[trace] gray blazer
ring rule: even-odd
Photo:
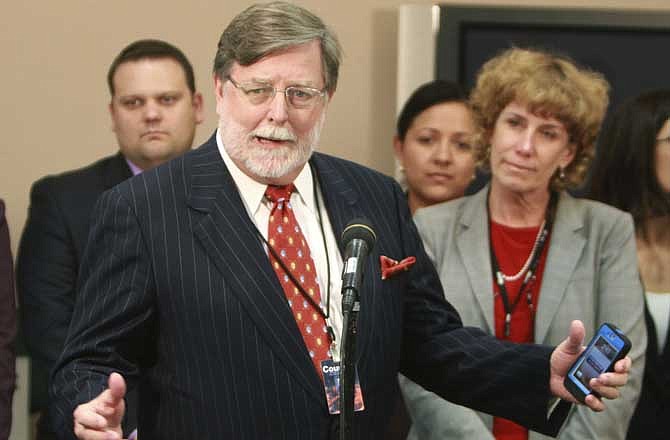
[[[558,345],[567,335],[570,322],[577,318],[584,322],[588,341],[602,322],[611,322],[620,327],[632,341],[630,356],[633,361],[633,370],[620,398],[607,403],[607,411],[597,414],[580,405],[572,412],[559,435],[560,439],[624,439],[640,392],[647,338],[644,322],[643,292],[638,273],[633,222],[629,214],[597,202],[573,198],[566,193],[561,193],[549,246],[535,323],[535,343]],[[419,210],[414,218],[429,255],[435,264],[443,284],[446,298],[457,309],[465,326],[476,326],[494,334],[494,311],[492,274],[490,261],[486,201],[488,187],[473,195]],[[492,424],[491,416],[449,403],[401,376],[401,387],[414,424],[409,438],[432,439],[482,439],[493,438],[490,432]],[[549,438],[531,431],[529,439],[533,440]]]

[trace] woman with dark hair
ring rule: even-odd
[[[472,115],[467,102],[467,95],[457,83],[444,80],[433,80],[418,87],[407,100],[398,116],[396,132],[393,142],[398,167],[396,177],[406,191],[411,212],[414,213],[417,209],[463,196],[467,187],[475,176],[475,163],[470,143],[473,127]],[[407,429],[407,415],[403,408],[403,403],[399,402],[394,419],[393,436],[402,435]],[[418,386],[399,374],[399,381],[402,391],[416,389]],[[409,439],[415,436],[411,430]]]
[[[593,170],[590,197],[631,213],[635,223],[638,262],[646,298],[645,315],[649,341],[647,347],[642,392],[628,431],[628,439],[670,439],[670,343],[669,339],[670,305],[670,89],[661,89],[644,93],[624,103],[616,112],[606,130],[602,133],[598,147],[599,154]]]
[[[400,166],[398,179],[407,191],[409,206],[413,214],[416,209],[463,196],[474,175],[475,165],[469,139],[472,133],[472,114],[466,102],[466,95],[458,85],[452,82],[443,80],[434,80],[417,88],[407,101],[398,117],[396,134],[394,138],[394,148],[396,157]]]
[[[441,278],[447,300],[457,309],[465,326],[477,326],[505,341],[553,345],[562,341],[569,321],[577,318],[584,323],[588,341],[604,321],[620,326],[633,343],[629,355],[635,365],[619,400],[609,402],[606,413],[594,414],[579,406],[571,412],[558,438],[624,440],[641,385],[646,341],[643,294],[636,262],[634,227],[631,215],[604,204],[575,198],[565,190],[580,186],[590,165],[596,139],[608,102],[608,83],[601,74],[580,67],[568,59],[545,52],[512,48],[487,61],[480,70],[469,100],[474,120],[473,151],[480,168],[490,172],[490,183],[476,194],[418,210],[414,217],[425,246]],[[404,395],[419,439],[460,439],[535,440],[547,438],[503,418],[493,417],[445,401],[426,391]],[[495,396],[512,401],[513,396]]]

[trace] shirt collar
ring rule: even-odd
[[[125,160],[131,171],[134,177],[135,176],[139,174],[143,171],[142,169],[127,158],[124,157]]]
[[[230,157],[224,147],[219,130],[217,127],[216,135],[216,139],[218,150],[236,185],[242,199],[251,215],[255,215],[264,201],[264,195],[267,185],[256,181],[240,170]],[[309,209],[309,211],[316,215],[313,180],[311,167],[308,165],[303,167],[300,173],[293,182],[300,202]],[[293,199],[294,204],[297,201]]]

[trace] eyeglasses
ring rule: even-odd
[[[315,88],[304,86],[289,86],[282,90],[274,87],[268,84],[255,83],[243,84],[238,83],[228,75],[225,78],[231,82],[238,90],[242,91],[251,104],[256,105],[262,104],[272,99],[277,92],[284,94],[287,105],[296,109],[312,109],[326,94],[326,89],[320,90]]]
[[[666,136],[668,137],[657,139],[656,138],[656,142],[657,144],[664,143],[670,144],[670,136]]]

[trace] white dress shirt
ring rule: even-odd
[[[319,186],[310,167],[307,163],[293,182],[297,190],[291,195],[290,204],[310,249],[316,268],[324,312],[326,312],[328,276],[328,260],[330,264],[330,300],[327,323],[334,329],[336,340],[332,351],[334,360],[338,362],[342,330],[341,291],[341,278],[343,263]],[[268,185],[257,182],[237,167],[224,148],[217,128],[216,139],[219,152],[235,183],[249,216],[263,236],[267,239],[269,217],[272,203],[263,196]],[[319,210],[321,214],[323,234],[319,219]],[[327,246],[327,254],[324,245],[324,238]],[[316,196],[318,199],[318,211]]]

